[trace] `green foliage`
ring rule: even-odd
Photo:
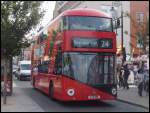
[[[44,11],[42,11],[40,10],[40,6],[42,2],[38,1],[1,1],[1,52],[4,56],[4,48],[5,50],[5,56],[15,56],[20,54],[21,50],[21,48],[25,48],[29,46],[30,44],[29,40],[25,38],[25,34],[29,33],[29,31],[37,25],[42,17],[43,17]]]

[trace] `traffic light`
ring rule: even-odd
[[[117,27],[121,26],[120,25],[120,20],[121,19],[117,18]]]

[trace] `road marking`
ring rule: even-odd
[[[129,85],[129,88],[137,88],[137,85]],[[117,89],[118,91],[123,89],[123,87],[119,87],[119,85],[117,85]]]
[[[18,87],[16,83],[14,81],[13,83],[13,87]]]
[[[135,85],[129,85],[130,88],[137,88],[137,86]]]

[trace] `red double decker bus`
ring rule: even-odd
[[[31,82],[34,88],[36,88],[47,94],[52,98],[63,101],[73,101],[96,100],[111,100],[116,99],[117,95],[117,90],[115,69],[116,55],[116,36],[113,30],[112,18],[103,12],[92,9],[74,9],[72,10],[67,10],[61,14],[44,28],[41,30],[37,36],[37,40],[34,44],[32,50],[32,67]]]

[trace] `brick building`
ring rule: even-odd
[[[143,27],[144,29],[143,30],[145,33],[146,24],[145,24],[149,19],[149,1],[131,1],[130,4],[130,14],[132,18],[136,25],[132,25],[134,24],[133,21],[130,25],[131,33],[132,34],[131,37],[131,51],[132,51],[134,55],[138,55],[142,53],[141,48],[142,47],[139,42],[140,42],[140,38],[142,38],[137,35],[137,32],[140,32],[138,31],[143,29],[137,29],[141,27],[141,25],[145,25]]]

